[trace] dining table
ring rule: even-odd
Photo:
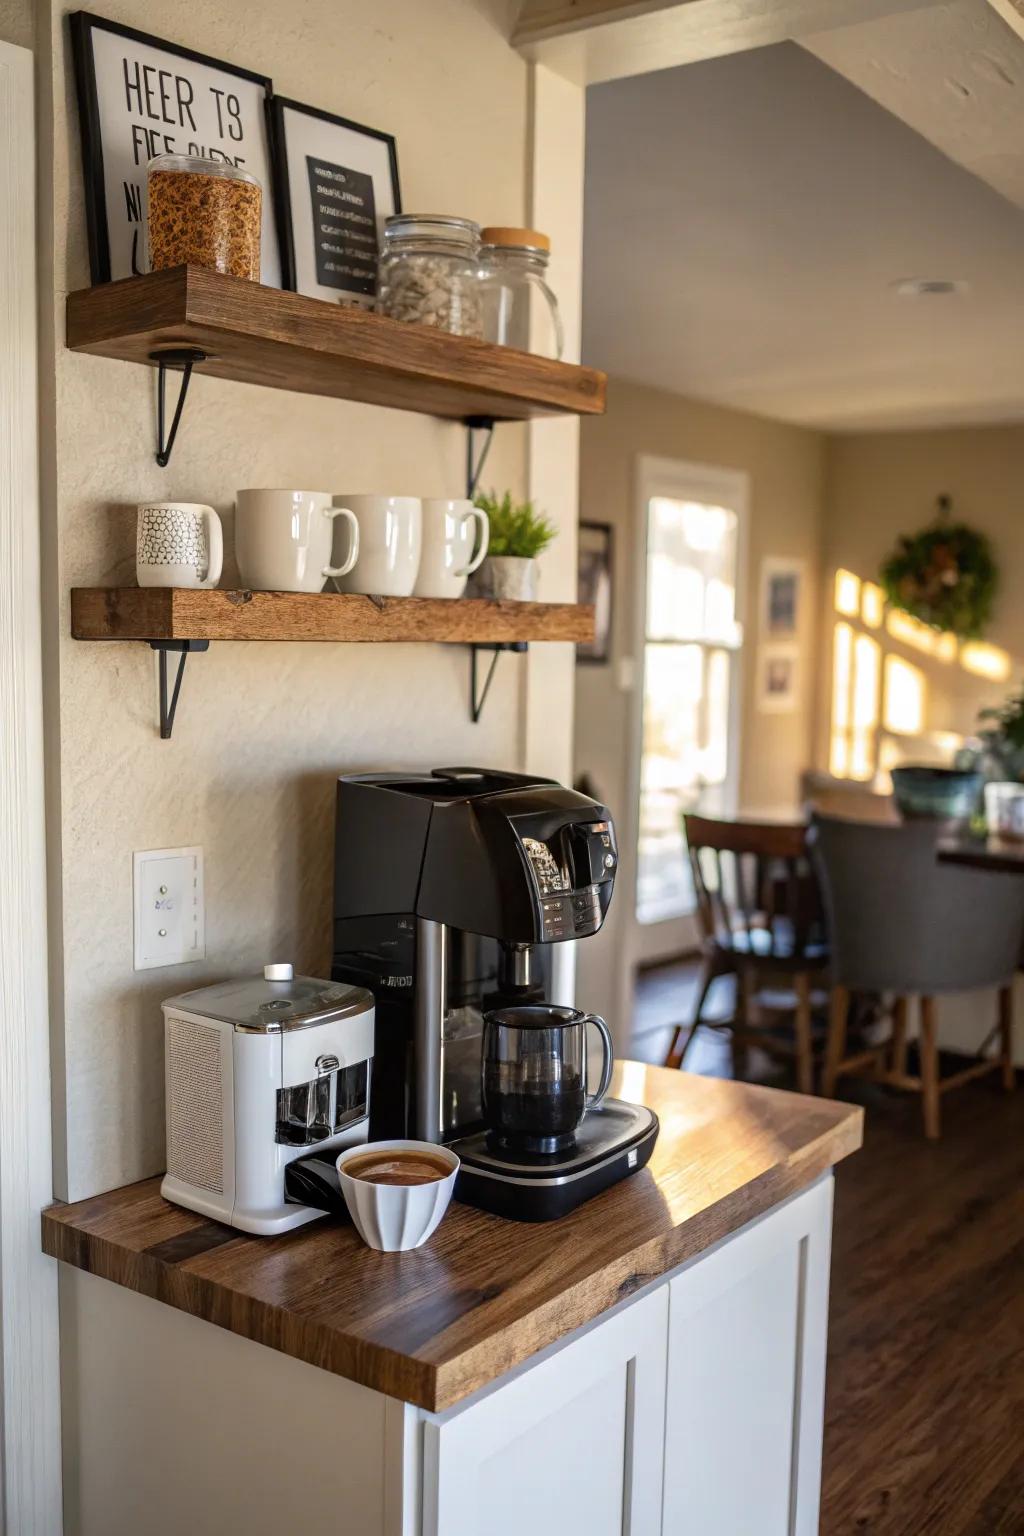
[[[940,863],[979,869],[995,873],[1024,874],[1024,841],[1007,839],[994,834],[986,835],[959,834],[941,838],[937,846],[937,855]]]

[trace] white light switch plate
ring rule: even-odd
[[[205,958],[205,917],[203,883],[203,852],[201,847],[135,852],[133,857],[134,915],[134,969],[139,970],[179,964]]]

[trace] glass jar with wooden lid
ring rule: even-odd
[[[188,264],[259,282],[263,190],[255,176],[229,162],[182,155],[162,155],[148,162],[148,231],[150,267],[153,271]]]
[[[547,282],[546,274],[550,257],[550,241],[548,235],[527,228],[490,226],[481,231],[480,277],[485,340],[558,359],[563,353],[564,335],[557,300]]]

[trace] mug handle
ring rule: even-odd
[[[355,514],[350,509],[342,507],[325,507],[323,511],[325,516],[331,519],[342,517],[346,519],[351,529],[351,544],[349,553],[343,565],[336,567],[326,565],[321,572],[324,577],[334,578],[346,575],[352,570],[358,559],[360,543],[360,535],[359,524]]]
[[[207,529],[209,556],[207,577],[198,584],[201,589],[216,588],[221,577],[223,565],[223,532],[220,518],[212,507],[203,506],[201,513]]]
[[[614,1062],[614,1052],[609,1029],[604,1019],[596,1014],[588,1013],[583,1020],[584,1026],[593,1025],[598,1031],[602,1040],[604,1058],[599,1086],[595,1094],[586,1096],[586,1110],[588,1111],[599,1107],[606,1097],[610,1084]]]
[[[479,567],[487,553],[489,545],[489,518],[483,510],[474,506],[465,512],[460,520],[465,523],[466,519],[475,518],[480,524],[480,546],[478,551],[466,566],[453,572],[454,577],[460,578],[469,575]]]

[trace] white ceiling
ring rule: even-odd
[[[790,42],[776,46],[592,87],[588,94],[584,317],[585,359],[615,375],[790,421],[836,431],[1024,419],[1024,214],[817,58]],[[890,285],[911,275],[967,281],[968,293],[948,298],[901,299]],[[864,68],[884,74],[891,107],[898,103],[899,56],[875,49]],[[1024,46],[1006,29],[1007,47],[1024,52]]]

